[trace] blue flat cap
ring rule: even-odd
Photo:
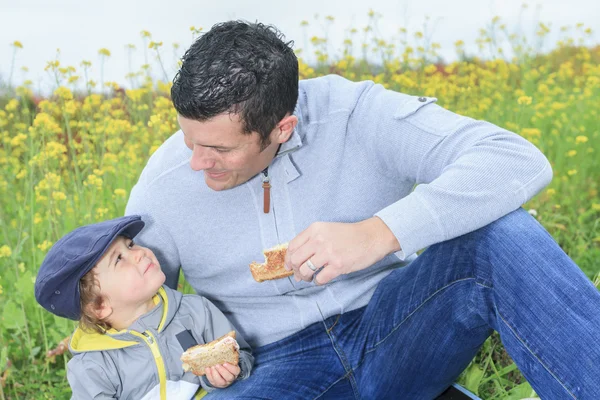
[[[35,297],[39,304],[47,310],[56,315],[74,320],[81,319],[79,280],[94,267],[117,236],[121,235],[133,239],[145,225],[140,216],[134,215],[114,219],[80,227],[67,234],[55,243],[47,254],[40,267],[35,284]]]

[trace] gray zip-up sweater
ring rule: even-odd
[[[551,165],[537,148],[521,137],[492,124],[458,115],[437,106],[434,98],[416,97],[387,90],[370,82],[351,82],[337,75],[301,81],[295,113],[299,121],[291,138],[283,144],[268,169],[271,187],[271,212],[263,213],[262,173],[233,189],[216,192],[206,186],[202,171],[193,171],[188,164],[192,151],[185,146],[181,130],[175,133],[152,156],[131,193],[126,214],[141,214],[147,226],[135,240],[154,249],[168,276],[168,284],[175,285],[180,265],[193,288],[214,302],[242,332],[251,345],[258,346],[274,342],[332,315],[349,311],[366,305],[379,282],[393,270],[410,262],[418,250],[438,242],[448,240],[479,228],[518,208],[551,181]],[[340,277],[322,287],[288,278],[260,283],[253,281],[248,265],[253,261],[263,262],[262,250],[290,240],[315,221],[354,222],[363,220],[378,215],[397,237],[402,249],[364,270]]]
[[[137,320],[127,329],[121,331],[111,330],[106,334],[87,333],[78,328],[73,335],[69,347],[74,356],[67,364],[67,377],[73,392],[72,399],[80,400],[95,399],[148,400],[152,399],[187,400],[194,398],[201,385],[206,391],[215,390],[204,377],[200,378],[190,372],[184,373],[180,356],[190,345],[207,343],[235,329],[222,313],[207,299],[194,295],[184,295],[167,287],[162,287],[154,298],[156,306]],[[250,375],[254,359],[245,340],[237,332],[236,339],[240,347],[240,380]]]

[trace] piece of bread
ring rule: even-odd
[[[190,371],[196,375],[201,376],[205,375],[205,368],[225,363],[226,362],[237,366],[239,362],[239,345],[235,339],[236,335],[235,331],[231,331],[225,335],[208,343],[194,346],[185,351],[180,358],[183,363],[183,368],[185,372]]]
[[[287,250],[287,243],[285,243],[263,251],[265,258],[265,263],[261,264],[253,261],[249,266],[253,277],[257,282],[262,282],[266,280],[270,280],[284,278],[293,275],[293,271],[288,271],[284,265],[284,261]]]

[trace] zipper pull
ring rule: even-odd
[[[151,335],[150,335],[145,331],[141,333],[146,337],[148,342],[150,343],[148,344],[153,344],[154,342],[154,341]]]
[[[265,214],[269,213],[270,207],[270,190],[271,186],[270,183],[270,179],[268,175],[268,167],[262,171],[263,175],[262,183],[263,191],[263,210]]]

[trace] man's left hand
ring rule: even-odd
[[[389,254],[400,250],[400,244],[386,224],[379,217],[374,217],[355,223],[338,223],[318,222],[314,223],[289,242],[285,262],[286,268],[293,270],[296,280],[312,281],[315,271],[319,271],[314,281],[319,285],[327,283],[339,275],[346,274],[364,269],[372,265]],[[310,264],[315,268],[314,272]]]

